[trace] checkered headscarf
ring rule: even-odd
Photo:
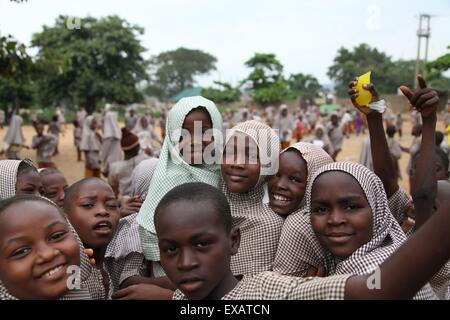
[[[308,191],[307,206],[309,212],[311,212],[311,192],[314,181],[323,173],[333,171],[339,171],[347,173],[357,180],[365,195],[371,209],[373,217],[373,235],[370,241],[359,248],[350,256],[344,260],[336,259],[327,252],[325,263],[325,268],[330,275],[335,274],[349,274],[364,275],[372,273],[378,267],[402,245],[406,241],[406,237],[400,226],[390,211],[386,194],[381,180],[371,171],[364,166],[360,164],[348,162],[335,162],[327,165],[321,168],[315,173]],[[428,284],[419,291],[415,298],[422,299],[432,299],[435,297],[430,286]]]
[[[12,197],[16,194],[16,187],[18,170],[19,166],[23,161],[35,169],[35,166],[31,159],[25,159],[23,160],[0,160],[0,200],[3,200]]]
[[[256,186],[248,192],[243,194],[235,193],[229,191],[223,182],[222,189],[230,204],[233,222],[233,226],[239,226],[241,234],[241,244],[238,253],[232,257],[231,264],[232,272],[236,275],[250,275],[265,271],[271,270],[278,244],[281,229],[284,219],[272,211],[267,205],[263,204],[264,186],[267,176],[261,175]],[[257,145],[260,156],[263,152],[265,157],[270,159],[270,164],[277,167],[280,148],[279,139],[275,131],[266,125],[257,121],[251,120],[239,124],[232,129],[232,134],[229,135],[227,141],[232,137],[234,132],[241,132],[251,137]],[[272,169],[267,166],[266,167],[267,173]]]

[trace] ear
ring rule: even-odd
[[[230,233],[230,251],[231,255],[233,255],[237,254],[240,244],[241,237],[240,230],[238,227],[233,227]]]

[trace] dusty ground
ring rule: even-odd
[[[60,142],[59,147],[60,153],[54,157],[54,161],[59,169],[64,173],[70,184],[82,178],[84,173],[84,162],[76,162],[76,150],[73,143],[73,129],[72,125],[67,125],[66,129],[64,134],[60,136]],[[350,139],[345,139],[343,146],[343,150],[338,156],[338,160],[354,161],[357,162],[359,158],[360,150],[363,140],[368,135],[368,131],[365,135],[356,136],[355,134],[351,135]],[[400,165],[403,178],[400,182],[401,186],[407,190],[408,190],[408,182],[406,174],[406,168],[409,158],[408,154],[403,153],[400,161]],[[401,145],[406,146],[410,146],[412,139],[410,134],[411,130],[411,124],[405,120],[403,130],[404,134],[400,141]],[[23,127],[23,132],[27,140],[27,144],[30,144],[32,137],[35,133],[34,129],[30,126]],[[22,157],[28,157],[35,160],[36,156],[36,152],[33,150],[23,150],[21,154]],[[6,133],[6,127],[2,130],[0,130],[0,141],[3,141],[3,138]],[[440,120],[438,123],[438,130],[442,130],[443,125]]]

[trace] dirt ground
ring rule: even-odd
[[[73,141],[73,125],[67,125],[64,134],[60,135],[59,154],[53,158],[59,170],[63,172],[70,184],[82,178],[84,173],[84,162],[77,162],[76,150]],[[349,139],[345,139],[342,152],[338,156],[338,161],[349,161],[358,162],[361,146],[365,137],[369,134],[366,131],[366,134],[357,136],[355,134],[351,135]],[[408,190],[408,181],[406,173],[406,168],[409,158],[409,154],[403,153],[400,162],[401,173],[403,178],[399,184],[406,190]],[[408,121],[404,121],[403,132],[403,136],[400,140],[401,146],[410,146],[412,140],[411,131],[411,123]],[[29,126],[24,126],[23,132],[27,141],[27,145],[31,143],[32,137],[35,133],[33,127]],[[33,150],[22,150],[21,157],[29,157],[35,161],[37,153]],[[7,130],[6,126],[2,131],[0,128],[0,141],[3,141],[3,138]],[[443,125],[442,121],[438,121],[437,130],[443,130]]]

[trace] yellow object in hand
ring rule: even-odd
[[[358,97],[356,98],[356,102],[360,107],[367,106],[371,103],[372,99],[372,95],[369,90],[363,88],[363,85],[366,85],[371,83],[370,77],[371,75],[371,71],[368,71],[368,72],[358,77],[358,81],[357,82],[356,87],[358,90]]]

